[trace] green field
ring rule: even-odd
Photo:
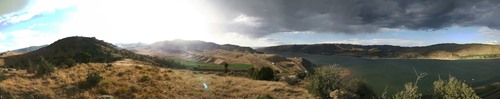
[[[500,57],[500,54],[475,54],[477,55],[472,55],[462,56],[459,58],[489,58]]]
[[[207,63],[192,61],[182,59],[178,58],[168,58],[174,61],[175,62],[179,62],[181,64],[186,65],[192,67],[204,68],[202,67],[210,68],[222,68],[225,66],[211,63]],[[248,69],[253,67],[252,65],[239,63],[232,63],[234,64],[229,64],[228,68],[239,69]]]

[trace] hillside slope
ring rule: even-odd
[[[149,62],[156,65],[160,65],[164,66],[173,64],[165,60],[145,55],[136,54],[132,52],[118,47],[114,45],[95,38],[85,37],[78,37],[69,37],[61,39],[47,46],[34,51],[18,55],[15,55],[7,57],[3,57],[5,67],[21,69],[33,69],[33,67],[42,60],[44,60],[58,67],[70,67],[76,63],[99,62],[112,62],[126,58],[134,59]]]
[[[164,98],[174,99],[183,98],[255,98],[259,95],[267,94],[273,97],[288,98],[298,98],[303,99],[310,98],[314,98],[312,95],[308,94],[306,89],[296,86],[290,86],[283,82],[258,81],[245,78],[202,74],[197,74],[190,71],[162,68],[158,66],[150,65],[146,62],[125,59],[120,61],[113,62],[111,66],[104,63],[93,63],[79,64],[70,68],[58,69],[52,74],[41,77],[34,77],[23,70],[17,71],[4,71],[11,76],[7,79],[0,82],[0,97],[7,98],[83,98],[87,99],[92,98],[97,98],[102,95],[111,95],[117,98],[149,98],[153,99]],[[85,81],[86,74],[93,71],[98,72],[105,79],[96,86],[89,89],[79,88],[78,83]],[[203,88],[205,83],[208,88]]]
[[[248,47],[242,47],[235,45],[219,45],[214,43],[208,42],[199,41],[177,40],[171,41],[163,41],[154,43],[149,45],[137,44],[131,44],[122,47],[138,53],[148,55],[162,57],[173,57],[199,62],[218,64],[228,63],[231,64],[246,64],[251,65],[255,68],[266,67],[270,67],[276,70],[281,72],[285,71],[291,74],[302,73],[313,70],[311,69],[316,66],[305,59],[301,58],[288,58],[277,55],[263,54]]]
[[[475,59],[492,58],[496,58],[500,57],[500,45],[476,44],[438,44],[429,46],[415,47],[405,47],[385,45],[364,45],[342,44],[315,44],[313,45],[286,45],[267,47],[258,50],[268,52],[284,52],[303,53],[325,55],[330,55],[351,56],[355,57],[376,58],[396,58],[419,59]]]

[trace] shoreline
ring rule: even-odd
[[[402,59],[417,60],[451,60],[449,61],[458,60],[485,60],[500,59],[500,57],[490,58],[381,58],[365,57],[359,57],[357,58],[373,59]],[[336,55],[327,55],[330,56],[338,56]],[[344,56],[347,57],[353,57],[351,56]]]
[[[287,53],[301,54],[318,55],[329,56],[333,56],[350,57],[355,58],[372,59],[401,59],[418,60],[447,60],[451,61],[456,60],[485,60],[500,59],[500,57],[486,58],[405,58],[389,57],[385,58],[375,57],[360,57],[344,55],[334,55],[318,54],[304,53],[288,52],[274,52],[268,53],[270,52],[263,52],[269,54]]]

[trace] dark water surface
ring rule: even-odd
[[[352,78],[361,78],[366,80],[376,93],[380,95],[387,86],[388,95],[391,95],[403,89],[403,85],[408,82],[414,82],[416,79],[414,68],[419,72],[426,72],[428,75],[421,79],[418,83],[421,92],[425,94],[432,94],[432,83],[440,77],[443,79],[447,79],[449,75],[455,76],[458,79],[465,80],[467,84],[474,86],[479,86],[495,82],[500,82],[500,59],[469,60],[438,60],[416,59],[370,59],[350,57],[340,56],[332,56],[318,55],[294,53],[273,53],[278,54],[288,57],[300,57],[305,58],[316,64],[323,65],[334,64],[338,64],[342,67],[351,70],[351,74]]]

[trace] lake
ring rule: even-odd
[[[288,57],[299,57],[304,58],[318,65],[338,64],[342,67],[351,70],[351,78],[360,78],[365,79],[378,95],[381,95],[386,87],[389,96],[403,89],[403,85],[408,82],[415,82],[416,76],[413,67],[419,72],[426,72],[428,75],[421,79],[418,83],[420,91],[425,94],[432,94],[432,82],[440,78],[443,79],[447,79],[451,75],[462,81],[465,80],[468,85],[475,86],[479,86],[495,82],[500,82],[500,59],[469,60],[441,60],[419,59],[371,59],[351,57],[341,56],[334,56],[318,55],[295,53],[270,53],[273,54],[279,54]]]

